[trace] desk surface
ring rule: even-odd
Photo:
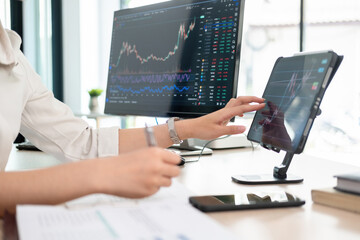
[[[334,186],[335,182],[333,175],[348,172],[359,171],[360,168],[308,156],[304,154],[294,156],[288,172],[304,177],[304,182],[299,184],[263,185],[253,186],[234,183],[231,179],[232,175],[241,174],[272,173],[273,167],[281,163],[284,155],[261,149],[252,150],[247,148],[243,149],[214,151],[213,156],[204,156],[197,162],[187,163],[183,168],[178,180],[182,183],[191,191],[198,195],[221,194],[230,194],[242,191],[267,190],[282,189],[290,192],[306,200],[306,204],[301,207],[276,209],[252,210],[211,213],[207,214],[241,239],[274,239],[278,240],[285,239],[360,239],[360,214],[353,213],[312,203],[310,189]],[[45,167],[61,163],[58,160],[41,152],[19,151],[14,148],[6,170],[29,169],[39,167]]]

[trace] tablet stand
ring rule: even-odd
[[[291,174],[287,174],[287,171],[293,158],[294,154],[293,152],[287,152],[280,166],[275,166],[273,170],[273,174],[245,175],[238,175],[232,176],[232,181],[243,184],[253,184],[251,185],[260,184],[272,184],[287,183],[285,184],[292,183],[299,183],[303,181],[303,178]],[[280,152],[280,149],[273,147],[269,147],[265,144],[261,143],[261,146],[267,149],[272,150],[276,152]],[[320,115],[322,111],[318,107],[315,117]]]
[[[238,175],[232,176],[232,180],[235,182],[243,184],[273,184],[278,183],[276,184],[283,183],[299,183],[303,181],[303,178],[289,174],[287,174],[287,171],[289,167],[294,154],[295,153],[289,152],[287,152],[281,165],[277,166],[275,166],[273,171],[273,175],[269,174],[249,175]]]

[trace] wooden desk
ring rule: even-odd
[[[312,203],[310,189],[333,186],[335,182],[334,175],[347,172],[360,171],[359,167],[350,166],[301,154],[295,156],[288,172],[304,177],[304,182],[299,184],[269,185],[252,186],[233,183],[230,177],[235,174],[272,173],[273,167],[282,162],[284,154],[279,154],[258,148],[254,152],[249,149],[244,149],[215,151],[212,156],[203,156],[199,162],[187,163],[183,168],[178,180],[196,194],[202,195],[215,194],[230,194],[242,191],[246,191],[270,189],[283,189],[305,199],[306,203],[303,207],[275,209],[223,212],[207,214],[241,239],[272,239],[276,240],[289,239],[344,239],[348,240],[360,239],[360,215]],[[49,166],[60,162],[42,152],[18,151],[14,149],[10,158],[7,170],[26,169]]]
[[[299,184],[271,185],[261,185],[257,186],[243,185],[232,182],[231,176],[242,173],[246,174],[257,173],[272,173],[273,167],[281,163],[284,155],[258,148],[255,152],[248,149],[216,151],[214,155],[202,157],[199,162],[187,164],[183,170],[179,180],[191,190],[197,194],[229,194],[241,191],[260,189],[283,189],[305,199],[306,203],[303,207],[297,208],[270,209],[264,210],[248,210],[244,211],[211,213],[208,215],[236,234],[241,239],[272,239],[276,240],[287,239],[360,239],[360,214],[357,214],[315,204],[311,201],[311,189],[334,186],[335,182],[334,175],[340,173],[355,171],[360,169],[355,167],[304,155],[298,155],[294,157],[288,172],[304,177],[304,182]]]

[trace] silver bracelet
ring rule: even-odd
[[[174,144],[179,144],[183,142],[178,136],[178,135],[175,128],[175,124],[174,122],[179,120],[181,119],[177,117],[173,117],[167,120],[168,129],[170,137]]]

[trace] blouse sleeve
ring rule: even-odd
[[[70,108],[66,105],[55,98],[52,92],[47,89],[42,83],[39,76],[32,68],[21,52],[19,51],[17,55],[19,64],[22,64],[26,76],[24,78],[28,85],[29,93],[23,110],[20,132],[35,145],[40,149],[57,157],[66,161],[72,161],[100,157],[113,156],[118,154],[118,127],[93,129],[83,120],[74,116]]]

